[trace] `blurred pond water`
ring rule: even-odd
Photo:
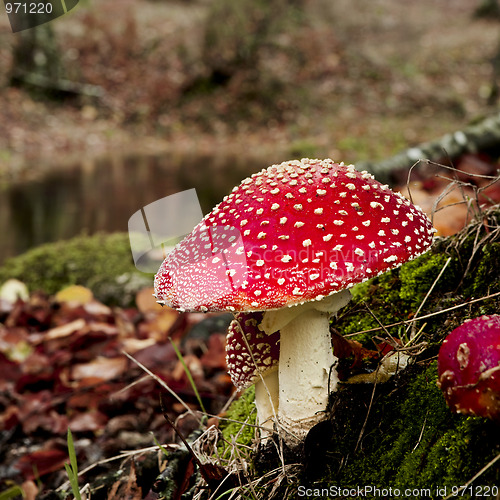
[[[141,155],[82,160],[79,164],[62,168],[56,167],[33,180],[14,183],[0,193],[0,264],[7,257],[16,255],[42,243],[66,239],[77,235],[119,231],[127,232],[130,216],[146,205],[166,196],[188,189],[196,189],[203,213],[208,213],[217,202],[245,177],[267,166],[262,161],[234,156],[203,156],[198,153],[190,155]]]

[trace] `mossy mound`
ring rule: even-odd
[[[334,436],[324,448],[322,479],[316,483],[316,487],[326,487],[331,484],[340,485],[346,488],[359,488],[370,487],[414,492],[420,490],[420,494],[403,495],[413,497],[441,498],[451,493],[455,488],[465,484],[498,455],[500,448],[500,435],[498,424],[479,417],[468,417],[452,413],[447,407],[440,391],[436,385],[437,365],[435,361],[423,368],[419,365],[414,365],[390,383],[378,386],[344,386],[335,394],[331,423]],[[500,483],[500,472],[497,463],[483,473],[474,486],[479,485],[492,487]],[[466,491],[463,498],[475,498]],[[438,494],[445,487],[447,494]],[[347,494],[344,498],[356,498]]]
[[[50,295],[69,285],[77,284],[90,288],[97,299],[109,304],[127,305],[132,302],[135,292],[142,287],[152,285],[152,276],[138,271],[134,266],[127,232],[126,233],[98,234],[91,236],[80,236],[67,240],[42,245],[14,258],[7,259],[0,269],[0,284],[10,278],[15,278],[25,283],[30,291],[41,290]]]
[[[332,329],[357,340],[370,349],[383,340],[392,341],[391,337],[406,345],[413,333],[419,334],[413,341],[412,361],[405,370],[385,384],[341,384],[339,390],[331,396],[330,419],[311,431],[301,451],[293,458],[302,460],[302,471],[295,480],[288,481],[288,487],[279,491],[282,498],[310,497],[375,498],[396,496],[395,491],[408,498],[443,498],[454,493],[462,498],[495,497],[499,491],[493,488],[500,484],[500,460],[493,462],[500,452],[500,428],[498,424],[483,418],[460,415],[451,412],[437,386],[437,353],[442,342],[449,332],[467,319],[486,314],[499,314],[500,308],[500,276],[500,207],[495,207],[454,237],[440,239],[427,254],[392,271],[354,288],[352,301],[332,323]],[[270,461],[260,475],[280,467],[280,460]],[[470,483],[464,492],[457,488]],[[381,325],[394,325],[383,329]]]

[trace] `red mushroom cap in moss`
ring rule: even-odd
[[[238,390],[242,390],[250,386],[259,380],[259,373],[263,375],[277,369],[279,360],[279,331],[267,336],[258,326],[262,320],[263,312],[237,313],[228,330],[226,341],[226,359],[229,373],[234,384]]]
[[[200,311],[258,311],[283,308],[322,298],[348,288],[357,283],[383,273],[427,251],[432,242],[433,228],[427,216],[400,194],[379,183],[370,173],[357,171],[353,165],[338,164],[330,160],[312,160],[305,159],[272,166],[246,179],[195,227],[193,231],[168,254],[155,277],[155,291],[158,302],[181,310]]]
[[[486,417],[495,420],[500,420],[500,315],[492,315],[479,317],[465,322],[450,333],[441,346],[438,358],[438,385],[441,389],[449,407],[460,413]]]

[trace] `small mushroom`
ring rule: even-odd
[[[155,278],[155,293],[158,301],[180,310],[201,311],[265,311],[259,328],[269,335],[280,331],[279,388],[278,419],[292,441],[303,438],[310,428],[324,417],[330,391],[335,390],[337,383],[328,319],[350,300],[349,287],[381,274],[427,251],[432,242],[433,229],[427,216],[402,195],[381,184],[369,173],[357,171],[354,166],[327,160],[304,159],[272,166],[242,181],[164,260]]]
[[[437,385],[441,389],[449,407],[459,413],[485,417],[495,420],[500,420],[500,315],[491,315],[478,317],[467,321],[450,333],[444,341],[440,349],[438,359],[438,378]]]
[[[237,313],[228,330],[226,341],[226,356],[228,371],[235,386],[240,391],[255,383],[255,399],[258,421],[262,429],[261,436],[266,437],[273,433],[273,423],[276,418],[278,409],[278,373],[279,351],[279,331],[268,336],[258,328],[263,316],[263,312]]]

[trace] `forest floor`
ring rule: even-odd
[[[13,175],[36,170],[38,166],[60,164],[78,157],[130,151],[165,151],[236,152],[257,151],[271,163],[278,157],[327,156],[348,161],[383,158],[399,150],[464,127],[469,122],[494,111],[497,104],[492,61],[498,49],[500,25],[496,20],[477,19],[472,14],[479,3],[462,0],[439,2],[425,0],[408,5],[394,0],[360,0],[354,10],[348,0],[306,2],[299,8],[268,8],[264,22],[251,2],[241,2],[237,8],[224,1],[156,2],[141,0],[84,2],[69,14],[50,23],[56,35],[61,66],[60,79],[95,86],[101,96],[74,95],[49,99],[45,91],[8,86],[13,63],[13,49],[20,35],[11,32],[6,15],[0,19],[0,66],[6,69],[0,77],[0,172]]]

